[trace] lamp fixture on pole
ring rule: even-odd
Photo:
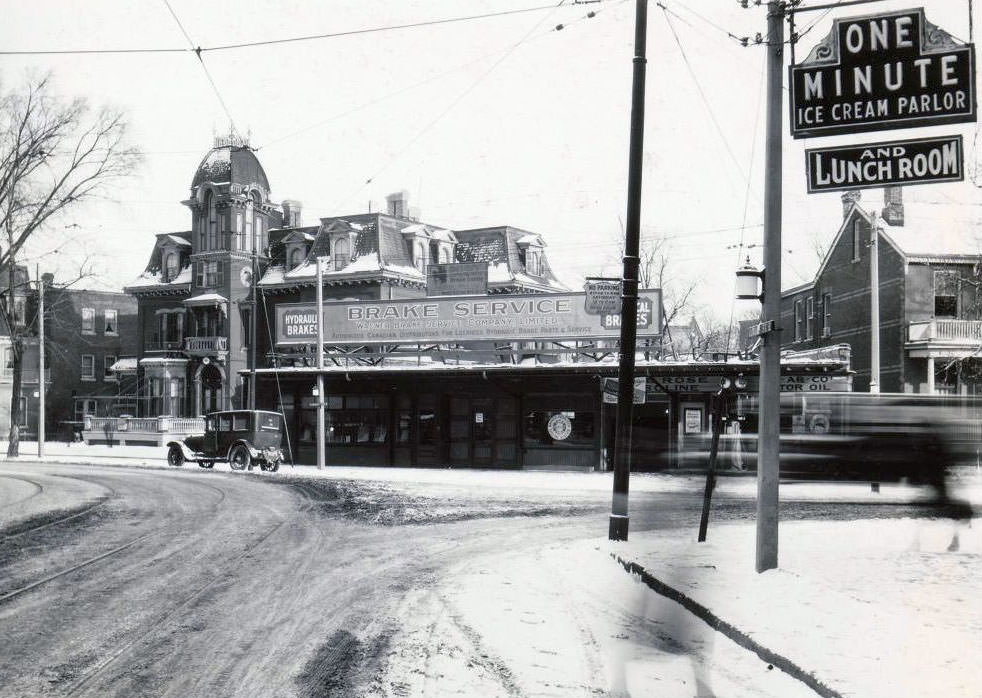
[[[749,257],[747,257],[745,264],[736,271],[736,298],[742,300],[754,300],[763,301],[765,277],[763,270],[759,270],[750,263]]]

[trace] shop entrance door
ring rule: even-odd
[[[431,394],[421,394],[417,396],[416,416],[416,465],[423,467],[443,465],[441,461],[440,436],[440,424],[439,403],[437,395]]]
[[[681,402],[678,429],[678,462],[681,467],[707,462],[706,457],[702,452],[708,449],[708,423],[705,403],[700,402]]]
[[[486,398],[454,396],[449,399],[450,421],[449,464],[456,467],[497,467],[515,465],[516,451],[517,407],[515,399],[510,397]]]

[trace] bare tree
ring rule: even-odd
[[[674,276],[671,260],[670,239],[661,236],[641,235],[639,247],[639,270],[638,275],[640,288],[657,288],[662,290],[662,333],[659,339],[646,342],[645,355],[649,359],[651,353],[662,355],[666,349],[666,342],[668,338],[667,328],[690,308],[691,298],[696,288],[696,281],[684,281]],[[622,234],[619,244],[620,257],[623,258],[624,244]]]
[[[103,194],[110,184],[132,173],[141,160],[140,151],[125,144],[126,126],[120,113],[106,108],[92,113],[84,99],[65,101],[53,93],[50,76],[29,79],[22,88],[0,93],[0,228],[5,244],[0,252],[0,269],[7,272],[6,288],[0,292],[5,298],[0,304],[0,318],[11,336],[13,382],[11,399],[8,457],[19,454],[20,397],[24,348],[28,329],[16,298],[26,296],[26,275],[18,272],[18,259],[25,246],[36,234],[43,233],[58,217]]]

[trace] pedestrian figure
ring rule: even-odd
[[[961,527],[970,527],[974,512],[973,508],[969,502],[951,496],[949,492],[947,467],[939,465],[932,472],[928,483],[934,492],[934,496],[930,503],[933,516],[951,519],[953,526],[952,538],[947,548],[948,551],[958,551],[960,546],[959,534]]]

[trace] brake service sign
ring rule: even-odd
[[[357,301],[328,302],[323,304],[324,341],[329,344],[342,344],[458,342],[496,340],[556,340],[590,338],[618,338],[620,330],[620,312],[605,312],[608,308],[595,308],[588,304],[584,293],[550,293],[529,295],[434,297],[406,300]],[[315,304],[297,304],[279,304],[276,308],[276,344],[317,344],[317,313]],[[639,337],[657,336],[661,332],[660,290],[639,291],[637,333]]]
[[[803,62],[790,67],[791,134],[794,138],[803,138],[976,121],[974,46],[957,41],[948,33],[927,21],[922,8],[911,10],[835,20],[831,33],[812,50]]]

